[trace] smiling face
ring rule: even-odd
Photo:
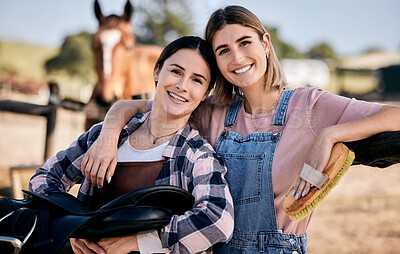
[[[247,27],[237,24],[229,24],[224,26],[221,30],[217,31],[213,39],[212,45],[216,58],[218,66],[223,76],[231,83],[243,89],[245,89],[256,84],[264,87],[264,76],[266,72],[267,65],[267,61],[266,57],[270,49],[270,38],[268,33],[264,34],[261,41],[259,34],[255,32],[252,28]]]
[[[161,69],[156,69],[154,73],[155,80],[157,80],[157,88],[153,106],[157,105],[161,116],[164,112],[168,117],[179,118],[185,117],[188,120],[191,114],[197,107],[201,101],[205,100],[208,95],[208,89],[211,76],[210,70],[207,63],[198,51],[190,49],[181,49],[166,59]]]

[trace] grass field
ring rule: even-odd
[[[20,80],[34,80],[35,82],[46,83],[50,81],[55,82],[60,86],[60,95],[62,98],[66,97],[85,102],[89,99],[92,86],[92,84],[84,84],[82,80],[59,73],[50,75],[46,73],[44,65],[47,60],[57,55],[59,51],[59,49],[24,44],[11,42],[0,42],[0,81],[10,77],[16,77]],[[85,93],[83,96],[80,89],[84,88]],[[2,85],[0,82],[0,89]]]
[[[46,75],[44,67],[44,64],[46,60],[54,56],[58,53],[58,49],[45,47],[22,44],[18,43],[6,42],[0,42],[0,75],[3,76],[12,73],[18,76],[40,80],[46,79]]]

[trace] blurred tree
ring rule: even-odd
[[[60,72],[82,80],[86,82],[93,82],[95,76],[94,72],[93,63],[93,55],[91,45],[92,35],[86,32],[84,32],[74,35],[70,35],[66,37],[61,47],[60,51],[58,55],[50,59],[45,62],[45,69],[48,74],[52,74]]]
[[[134,25],[134,32],[138,42],[145,43],[150,43],[164,45],[179,37],[186,35],[191,34],[192,28],[190,11],[187,0],[155,0],[151,1],[135,1],[135,10],[134,17],[138,20]]]
[[[266,27],[266,29],[271,36],[271,40],[277,55],[279,59],[288,58],[304,58],[304,54],[297,50],[296,47],[290,44],[283,41],[280,37],[278,33],[278,29],[276,28],[270,27]]]
[[[311,49],[307,52],[307,56],[310,58],[315,59],[324,59],[334,61],[338,60],[338,56],[337,55],[333,49],[328,43],[324,42],[321,43],[316,45],[310,48]]]
[[[378,53],[380,53],[384,52],[384,50],[380,48],[376,47],[370,47],[372,48],[368,48],[361,53],[365,54]]]

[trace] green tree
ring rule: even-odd
[[[339,58],[338,57],[334,50],[328,43],[324,42],[322,42],[310,48],[311,49],[307,52],[307,56],[310,58],[315,59],[325,59],[335,61]]]
[[[280,37],[278,33],[278,29],[276,28],[270,27],[266,27],[266,29],[271,36],[271,40],[277,55],[279,59],[288,58],[304,58],[304,54],[299,51],[298,51],[296,47],[290,44],[283,41]]]
[[[86,32],[84,32],[74,35],[70,35],[66,37],[61,47],[60,52],[58,55],[50,59],[45,62],[45,69],[48,74],[63,73],[82,80],[86,82],[93,81],[94,77],[93,59],[93,55],[91,45],[92,35]]]
[[[164,45],[179,37],[190,34],[192,30],[190,10],[186,0],[154,0],[152,1],[136,1],[135,11],[134,15],[138,16],[138,22],[134,24],[134,31],[138,42]]]

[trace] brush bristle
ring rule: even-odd
[[[293,220],[299,221],[303,219],[313,211],[319,204],[329,193],[339,182],[346,173],[352,164],[355,158],[355,156],[354,152],[349,150],[349,153],[345,162],[341,168],[336,175],[321,193],[306,207],[303,210],[296,214],[289,216]]]

